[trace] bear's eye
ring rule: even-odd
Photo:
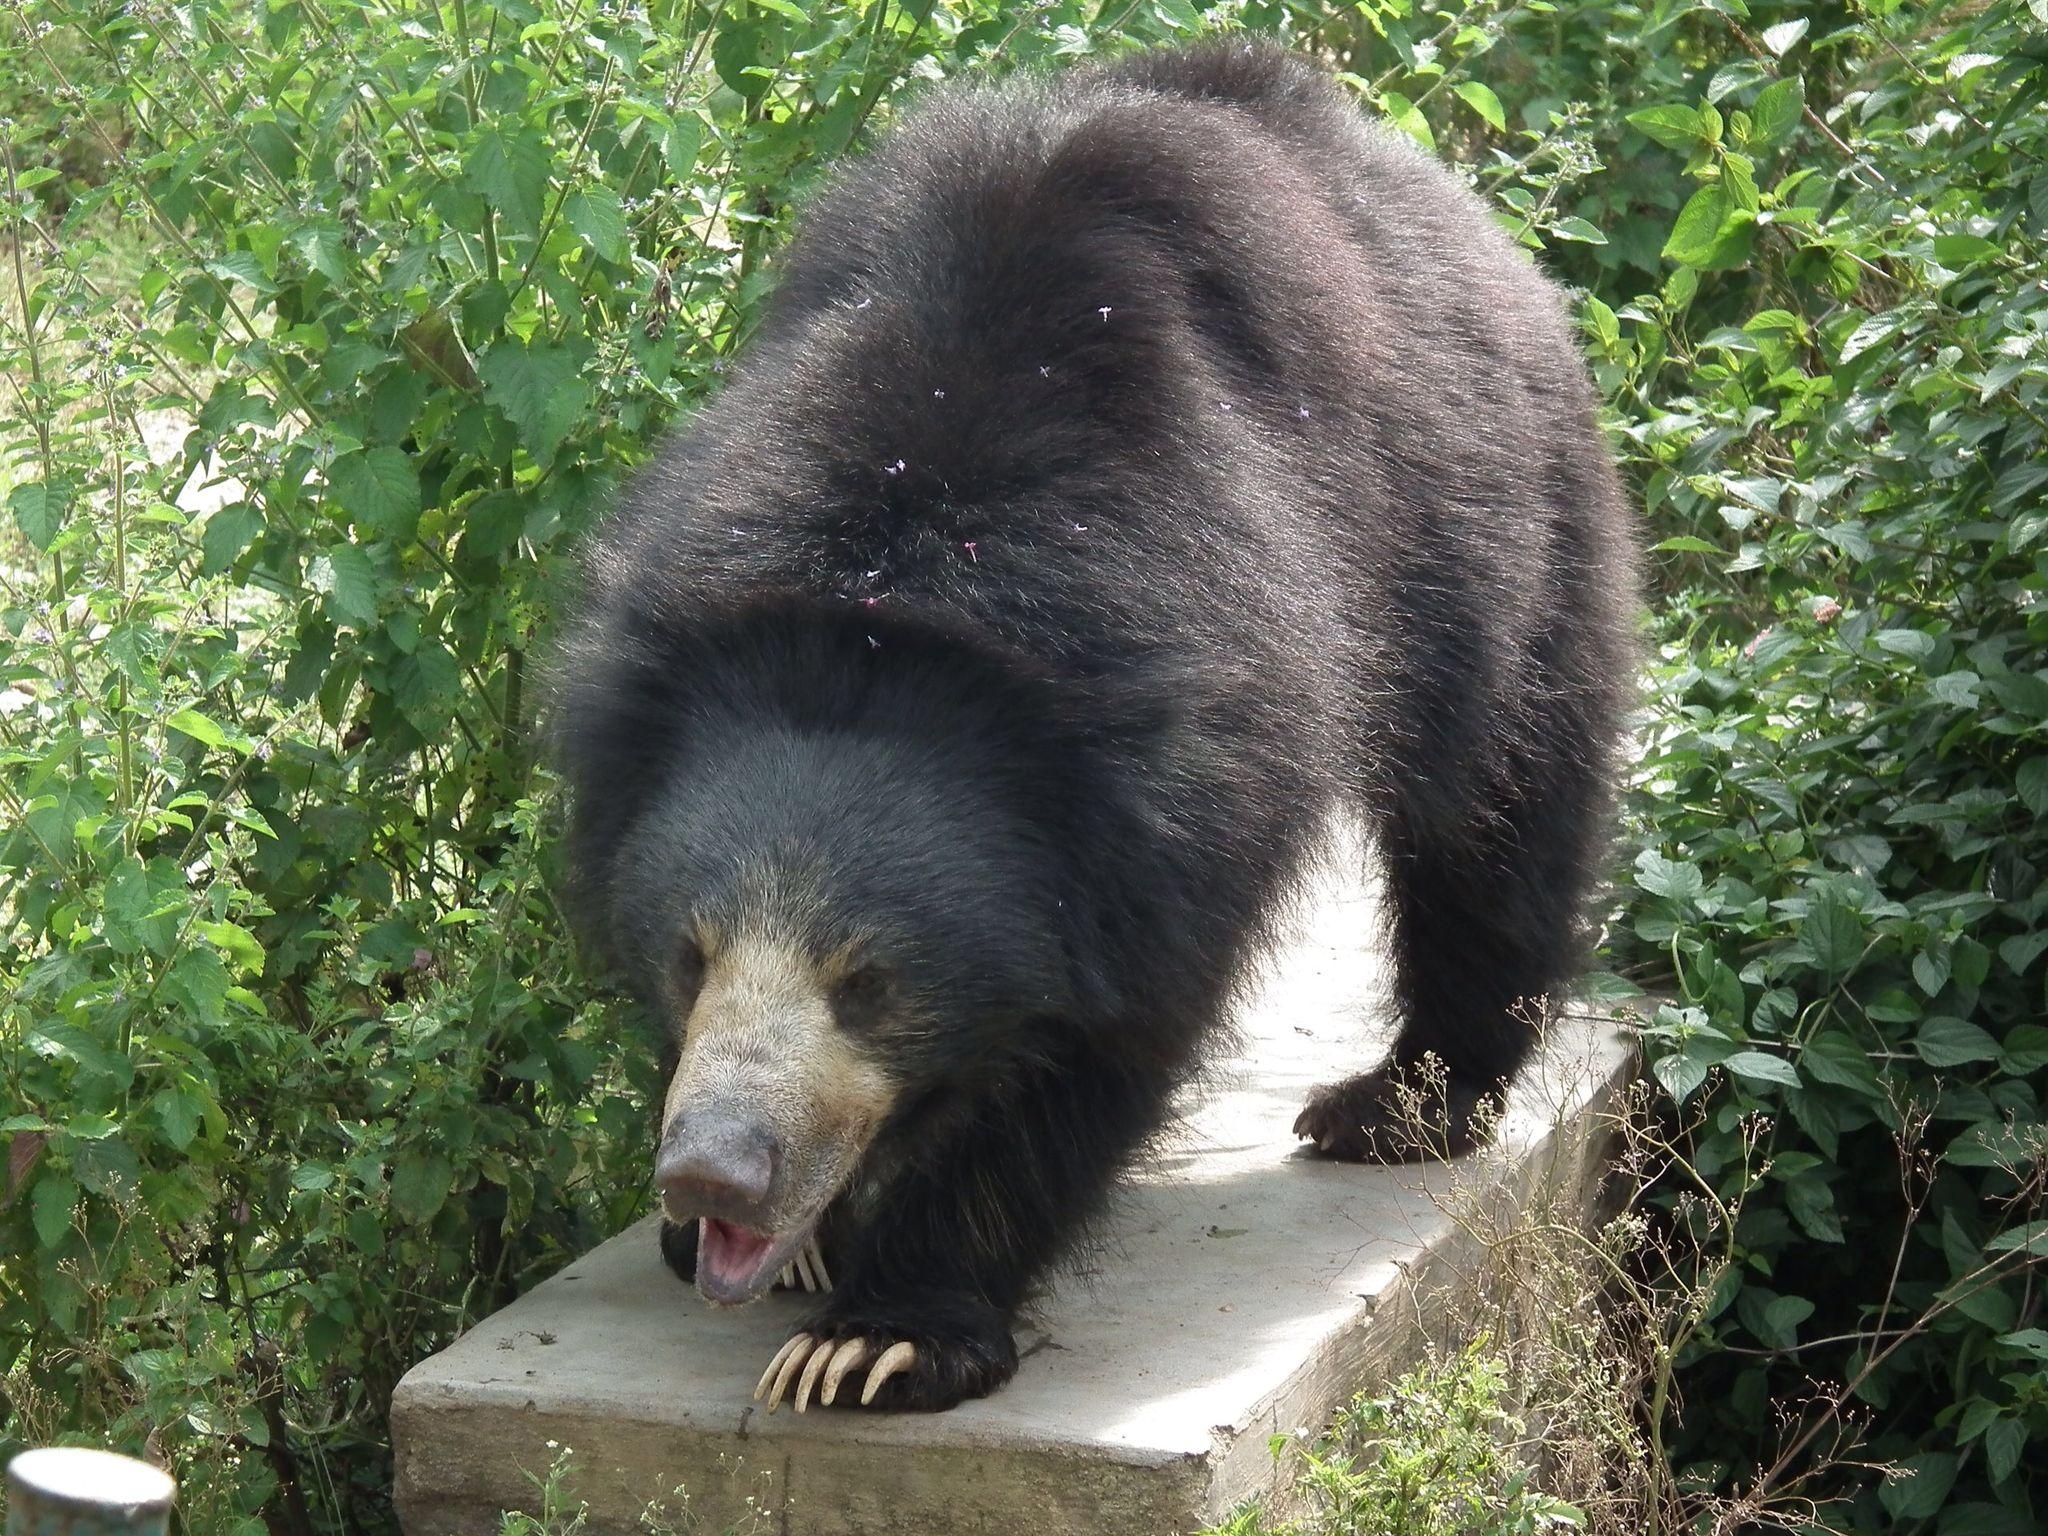
[[[842,1004],[860,1007],[872,1007],[885,1000],[889,986],[888,978],[880,968],[873,966],[864,966],[843,977],[837,985],[836,996]]]
[[[694,996],[701,985],[705,966],[705,957],[701,945],[693,938],[685,936],[678,945],[671,965],[671,981],[677,992],[686,999]]]

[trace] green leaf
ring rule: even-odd
[[[1455,87],[1456,94],[1496,131],[1505,131],[1506,121],[1504,110],[1498,97],[1490,87],[1478,81],[1466,81]]]
[[[1761,40],[1770,53],[1780,57],[1796,44],[1808,31],[1809,21],[1804,17],[1766,27],[1761,34]]]
[[[31,481],[14,487],[9,496],[10,509],[21,532],[39,552],[47,550],[61,529],[70,500],[69,488],[40,481]]]
[[[1740,265],[1747,257],[1754,234],[1751,216],[1736,207],[1727,190],[1720,186],[1707,186],[1696,192],[1683,208],[1661,253],[1664,257],[1703,271],[1720,270]]]
[[[703,148],[703,126],[695,116],[686,114],[675,119],[664,131],[662,138],[662,154],[672,174],[685,183],[694,177],[697,158]]]
[[[501,127],[489,127],[473,140],[465,165],[467,183],[498,211],[513,232],[529,236],[537,234],[549,178],[550,158],[547,150],[531,133],[509,133]]]
[[[302,1191],[318,1192],[334,1186],[337,1177],[332,1169],[316,1163],[305,1163],[294,1169],[291,1179],[293,1187]]]
[[[750,101],[760,96],[769,88],[773,72],[772,61],[776,55],[768,30],[759,18],[748,18],[715,28],[711,52],[713,65],[718,78],[737,94]]]
[[[1798,77],[1782,79],[1767,87],[1759,95],[1751,110],[1751,136],[1758,145],[1773,145],[1783,140],[1798,124],[1803,114],[1804,100],[1803,84]]]
[[[1550,233],[1561,239],[1603,246],[1608,243],[1606,234],[1583,217],[1569,216],[1554,221],[1549,227]]]
[[[1975,1062],[1995,1060],[1999,1053],[1999,1043],[1980,1026],[1952,1016],[1936,1015],[1924,1021],[1914,1040],[1915,1049],[1924,1061],[1935,1067],[1953,1067]]]
[[[2017,1417],[2002,1417],[1986,1431],[1985,1442],[1987,1470],[1994,1484],[2006,1481],[2017,1467],[2028,1438],[2027,1424]]]
[[[1705,121],[1696,110],[1678,105],[1663,105],[1632,112],[1627,119],[1629,124],[1659,144],[1675,149],[1691,151],[1710,142]]]
[[[236,502],[221,508],[210,515],[204,529],[201,545],[202,557],[200,571],[201,576],[215,575],[230,569],[240,555],[263,529],[265,523],[260,513],[248,502]]]
[[[79,1195],[78,1184],[67,1175],[46,1171],[33,1186],[30,1198],[31,1221],[40,1243],[45,1249],[56,1247],[70,1229],[72,1212]]]
[[[1799,1087],[1800,1079],[1796,1070],[1782,1058],[1767,1052],[1752,1050],[1743,1050],[1730,1055],[1722,1064],[1727,1071],[1748,1081],[1790,1087]]]
[[[343,230],[337,225],[306,225],[292,231],[285,241],[307,266],[336,282],[344,281],[346,273],[344,258],[345,248]]]
[[[1799,934],[1815,964],[1830,978],[1846,975],[1860,959],[1864,948],[1864,934],[1861,917],[1838,898],[1826,896],[1815,900],[1799,927]]]
[[[182,1152],[195,1140],[202,1119],[200,1107],[190,1094],[175,1088],[169,1088],[158,1093],[151,1102],[171,1147]]]
[[[1935,237],[1932,243],[1934,258],[1946,268],[1961,269],[2002,254],[2003,248],[1984,238],[1969,233],[1955,233]]]
[[[192,738],[211,748],[234,751],[238,754],[245,754],[254,749],[254,741],[238,732],[231,732],[197,710],[187,707],[174,712],[165,722],[166,726]]]
[[[2024,975],[2048,946],[2048,930],[2011,937],[2001,942],[1998,951],[2000,958],[2015,975]]]
[[[1938,1536],[2040,1536],[2040,1524],[2028,1510],[1984,1502],[1952,1503],[1943,1509],[1938,1527]]]
[[[2048,1220],[2036,1220],[1998,1234],[1985,1244],[1986,1253],[2022,1252],[2048,1258]]]
[[[2000,1069],[2013,1077],[2026,1077],[2048,1066],[2048,1026],[2033,1024],[2015,1024],[2007,1029],[2001,1041]]]
[[[1799,1057],[1799,1068],[1806,1077],[1815,1082],[1854,1090],[1870,1097],[1878,1097],[1880,1082],[1866,1052],[1842,1032],[1821,1032],[1802,1046]]]
[[[514,425],[527,452],[542,466],[551,463],[557,449],[590,405],[589,385],[579,376],[589,351],[586,344],[539,341],[527,343],[508,338],[491,347],[479,365],[487,397]]]
[[[1407,97],[1397,92],[1387,91],[1381,94],[1380,102],[1382,110],[1390,122],[1423,147],[1433,151],[1436,146],[1433,132],[1423,114]]]
[[[1931,1517],[1941,1510],[1957,1475],[1958,1458],[1949,1452],[1924,1452],[1906,1459],[1881,1487],[1879,1499],[1889,1513],[1900,1520],[1917,1520]]]
[[[335,621],[366,629],[374,625],[382,602],[383,584],[369,554],[357,546],[343,544],[316,557],[309,568],[308,583],[314,590],[325,594],[327,611]]]
[[[2015,787],[2021,801],[2033,815],[2039,817],[2048,816],[2048,757],[2034,757],[2021,765],[2017,772]]]
[[[405,1221],[419,1226],[431,1221],[445,1203],[452,1189],[453,1169],[448,1159],[437,1153],[408,1152],[400,1156],[392,1171],[390,1191],[393,1210]]]
[[[421,485],[410,456],[396,447],[380,447],[346,454],[336,459],[329,472],[329,488],[364,537],[409,541],[415,533],[421,508]]]
[[[206,1026],[218,1028],[226,1024],[226,1002],[233,983],[226,966],[213,950],[191,947],[180,952],[161,985],[160,992],[165,999],[183,1004],[193,1019]]]
[[[1876,631],[1871,637],[1872,643],[1890,653],[1924,660],[1933,654],[1938,646],[1934,636],[1913,629],[1893,628]]]
[[[2027,1328],[2003,1335],[1996,1340],[1999,1345],[2016,1349],[2037,1359],[2048,1361],[2048,1331],[2040,1328]]]
[[[1815,1310],[1815,1304],[1809,1298],[1793,1295],[1781,1295],[1768,1302],[1762,1311],[1769,1340],[1780,1348],[1792,1348],[1797,1342],[1797,1327],[1811,1317]]]
[[[1653,894],[1676,900],[1684,900],[1698,897],[1704,891],[1704,879],[1696,865],[1668,860],[1654,849],[1645,849],[1635,860],[1636,884]]]
[[[207,920],[197,923],[197,931],[225,952],[228,960],[238,974],[245,976],[260,976],[264,968],[266,954],[257,939],[245,929],[231,922]]]
[[[580,189],[568,198],[565,211],[569,225],[602,259],[623,264],[630,255],[625,215],[619,193],[609,187],[598,185]]]
[[[1832,1189],[1819,1177],[1811,1175],[1790,1181],[1785,1192],[1788,1211],[1807,1235],[1822,1243],[1837,1244],[1845,1242],[1845,1234]]]
[[[1706,1079],[1709,1069],[1705,1063],[1685,1054],[1671,1052],[1655,1058],[1651,1064],[1652,1074],[1677,1103],[1683,1104]]]

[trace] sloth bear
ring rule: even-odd
[[[1381,857],[1401,1030],[1386,1067],[1337,1062],[1294,1128],[1332,1158],[1398,1157],[1396,1077],[1432,1052],[1454,1131],[1517,1069],[1533,1041],[1528,1005],[1570,976],[1605,842],[1610,774],[1631,674],[1635,580],[1629,519],[1558,297],[1453,175],[1361,117],[1321,69],[1275,48],[1233,40],[1038,80],[941,91],[809,206],[746,364],[640,474],[597,544],[556,693],[579,908],[673,1039],[656,1168],[668,1262],[714,1303],[748,1302],[820,1251],[834,1284],[756,1391],[819,1398],[897,1408],[940,1409],[996,1389],[1016,1372],[1013,1314],[1161,1125],[1334,811],[1359,812]]]

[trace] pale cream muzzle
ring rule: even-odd
[[[708,958],[702,987],[690,1012],[677,1068],[667,1091],[655,1177],[665,1215],[674,1223],[698,1222],[697,1286],[706,1299],[727,1305],[751,1301],[767,1291],[784,1268],[799,1259],[831,1199],[840,1191],[894,1099],[887,1074],[861,1053],[833,1015],[830,978],[800,947],[768,936],[742,932]]]

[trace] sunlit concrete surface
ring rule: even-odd
[[[805,1298],[778,1294],[738,1312],[715,1312],[663,1269],[648,1222],[606,1243],[408,1374],[392,1402],[399,1506],[409,1536],[497,1532],[502,1509],[536,1507],[533,1481],[563,1445],[574,1451],[571,1485],[597,1532],[638,1531],[642,1509],[684,1487],[704,1531],[756,1530],[790,1536],[1040,1536],[1051,1531],[1153,1536],[1196,1530],[1275,1484],[1272,1434],[1325,1423],[1348,1397],[1415,1359],[1427,1338],[1455,1341],[1459,1323],[1441,1299],[1472,1257],[1455,1212],[1489,1187],[1564,1181],[1576,1189],[1589,1126],[1631,1069],[1631,1052],[1613,1020],[1567,1010],[1512,1096],[1495,1149],[1457,1170],[1339,1166],[1304,1156],[1289,1129],[1312,1086],[1371,1064],[1386,1048],[1368,888],[1335,876],[1317,883],[1288,946],[1242,1011],[1241,1045],[1210,1076],[1169,1148],[1143,1168],[1082,1272],[1062,1278],[1019,1335],[1025,1358],[1016,1380],[994,1397],[930,1417],[836,1409],[765,1415],[750,1396],[763,1367],[808,1308]]]

